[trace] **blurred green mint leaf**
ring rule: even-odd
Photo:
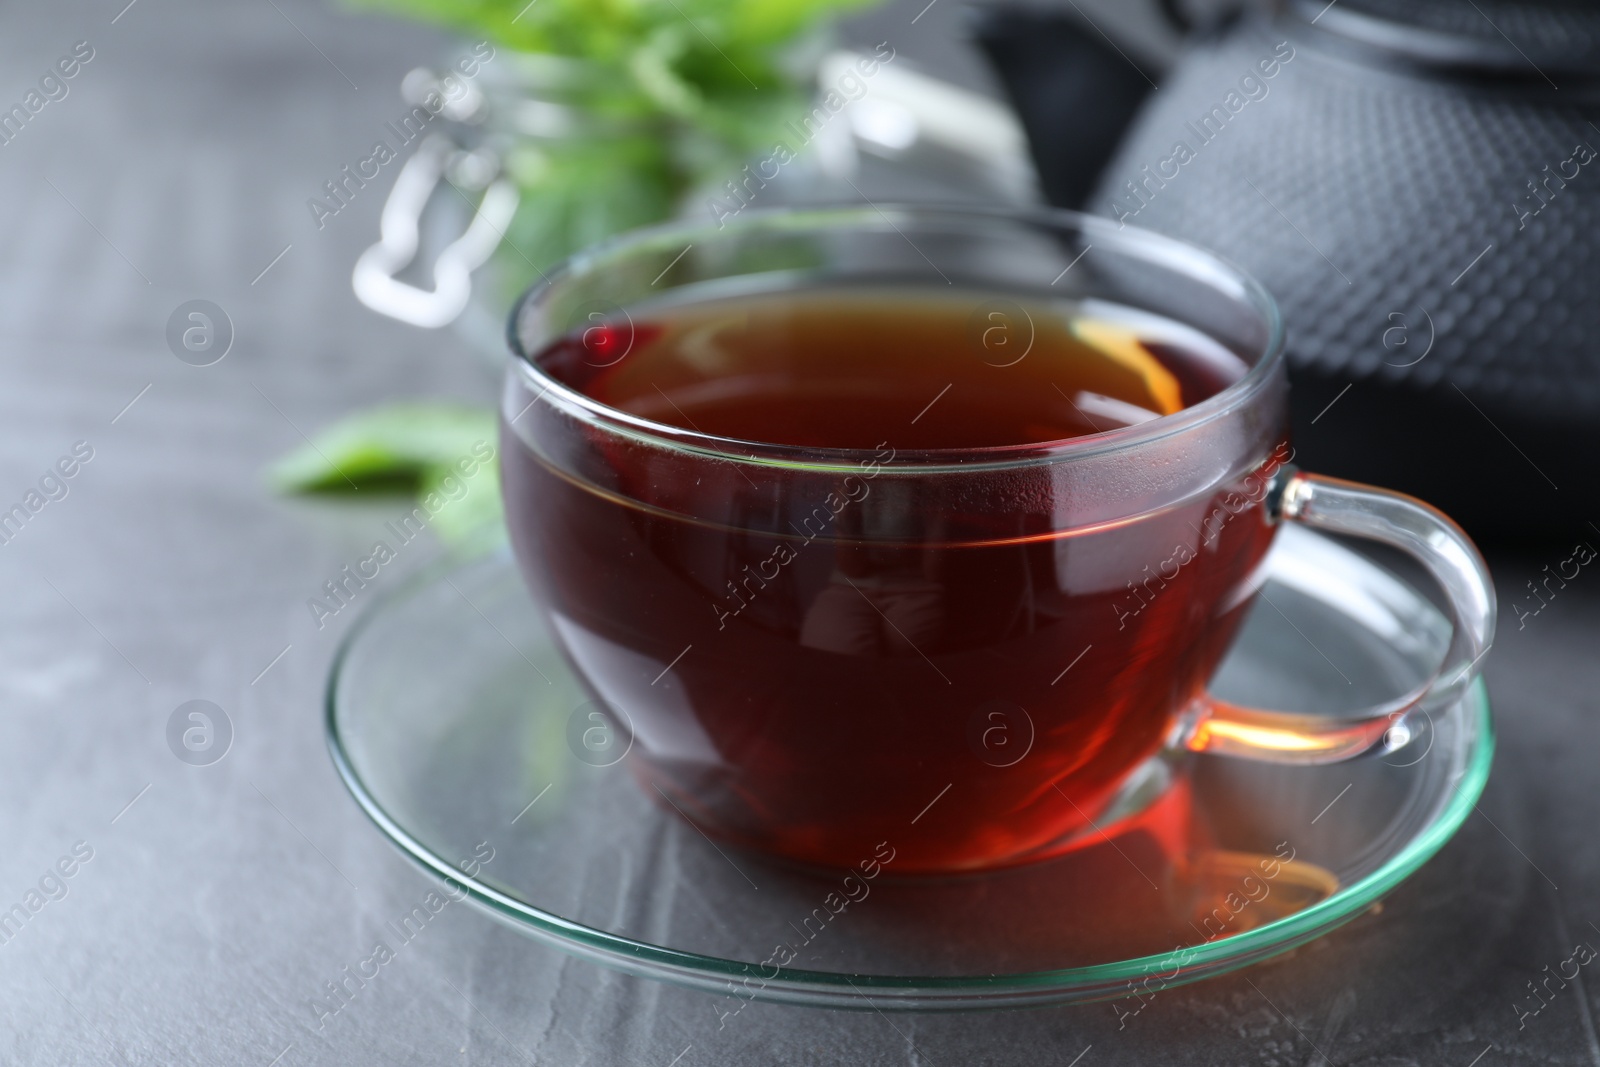
[[[494,411],[434,404],[400,403],[372,409],[346,417],[316,434],[310,441],[281,458],[268,471],[274,487],[287,492],[347,492],[369,487],[414,493],[426,482],[430,468],[450,467],[464,457],[473,457],[475,446],[494,448],[498,437]]]
[[[458,467],[432,466],[425,469],[418,493],[418,504],[431,513],[433,528],[443,542],[457,549],[473,550],[490,548],[505,539],[504,515],[496,461],[484,465],[473,475],[464,475]]]
[[[352,494],[361,489],[408,495],[428,513],[430,524],[444,543],[458,549],[488,548],[503,538],[503,516],[498,479],[496,415],[489,410],[435,404],[401,403],[365,411],[340,420],[273,464],[268,473],[271,483],[282,492]]]

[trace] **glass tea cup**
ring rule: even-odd
[[[803,863],[842,868],[892,858],[895,873],[959,872],[1056,856],[1149,806],[1194,752],[1311,765],[1405,743],[1409,718],[1459,699],[1491,644],[1495,598],[1479,553],[1448,518],[1409,496],[1298,472],[1288,440],[1282,322],[1262,286],[1215,256],[1173,240],[1076,213],[882,206],[743,213],[714,227],[677,223],[629,234],[571,258],[522,298],[511,319],[512,360],[502,403],[502,482],[514,553],[563,650],[596,699],[574,713],[578,736],[622,746],[643,785],[712,837]],[[607,381],[647,356],[676,315],[733,300],[781,302],[820,292],[866,299],[891,290],[961,307],[970,357],[1002,375],[1028,356],[1048,317],[1102,308],[1236,356],[1237,380],[1171,413],[1074,438],[962,447],[896,446],[906,418],[886,412],[877,447],[799,444],[702,432],[659,384],[682,420],[656,417],[597,399]],[[1263,577],[1263,559],[1284,520],[1379,541],[1412,554],[1442,586],[1455,630],[1435,676],[1384,705],[1329,716],[1237,706],[1206,691]],[[740,363],[706,357],[693,370],[696,389],[743,389]],[[795,349],[783,371],[797,383],[820,356]]]

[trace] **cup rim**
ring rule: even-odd
[[[508,318],[507,337],[513,357],[512,369],[537,388],[533,403],[553,401],[584,421],[643,443],[738,463],[826,470],[853,470],[882,453],[874,449],[792,445],[707,434],[635,415],[597,400],[554,377],[537,364],[523,342],[519,325],[528,309],[552,293],[561,282],[595,268],[607,258],[671,238],[693,244],[742,230],[790,231],[842,227],[853,219],[872,228],[899,231],[897,222],[931,218],[1005,221],[1055,229],[1074,229],[1099,242],[1202,278],[1211,284],[1236,287],[1236,298],[1254,307],[1263,318],[1268,334],[1261,354],[1243,377],[1198,403],[1142,423],[1055,441],[971,447],[896,450],[894,466],[933,470],[1004,469],[1083,458],[1146,444],[1215,420],[1240,407],[1272,381],[1285,353],[1285,329],[1278,303],[1252,275],[1226,258],[1194,244],[1104,217],[1067,209],[895,203],[847,204],[751,209],[720,225],[674,220],[628,231],[582,249],[551,268],[515,301]]]

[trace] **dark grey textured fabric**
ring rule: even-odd
[[[0,153],[0,501],[9,508],[80,440],[94,449],[62,499],[49,502],[0,552],[7,616],[0,661],[0,902],[23,902],[77,845],[92,852],[0,949],[0,1062],[23,1064],[672,1064],[1071,1064],[1421,1064],[1598,1063],[1590,986],[1574,981],[1520,1031],[1513,1004],[1580,939],[1600,944],[1600,859],[1584,834],[1595,822],[1600,579],[1585,572],[1519,631],[1512,613],[1487,668],[1502,730],[1501,757],[1481,810],[1439,857],[1371,914],[1290,956],[1224,979],[1163,993],[1123,1031],[1107,1006],[979,1016],[899,1017],[750,1006],[719,1030],[719,1000],[605,972],[529,942],[462,906],[452,905],[336,1015],[320,1017],[311,1004],[369,953],[384,921],[408,911],[433,888],[357,811],[332,771],[322,740],[321,687],[344,616],[319,633],[304,604],[321,583],[367,549],[394,505],[331,505],[278,499],[262,484],[262,465],[338,414],[387,397],[440,394],[487,402],[495,388],[450,335],[412,331],[365,312],[349,294],[349,265],[374,232],[383,189],[369,188],[319,232],[304,203],[395,114],[398,77],[450,47],[436,35],[299,1],[93,3],[3,5],[0,99],[8,107],[80,39],[95,55]],[[188,367],[167,351],[167,316],[191,298],[221,304],[236,327],[232,351],[214,367]],[[211,766],[184,765],[165,737],[174,708],[196,698],[220,704],[233,724],[231,750]],[[1551,557],[1494,559],[1508,601]]]

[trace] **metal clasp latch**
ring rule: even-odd
[[[471,273],[486,262],[503,238],[521,199],[515,183],[502,175],[489,182],[466,231],[443,250],[432,267],[434,289],[428,290],[396,280],[395,275],[413,261],[419,248],[421,215],[444,175],[449,160],[459,149],[450,139],[436,135],[425,140],[401,170],[384,206],[380,221],[380,241],[365,250],[353,268],[352,283],[356,296],[369,308],[417,327],[438,328],[453,322],[466,308],[471,294]]]

